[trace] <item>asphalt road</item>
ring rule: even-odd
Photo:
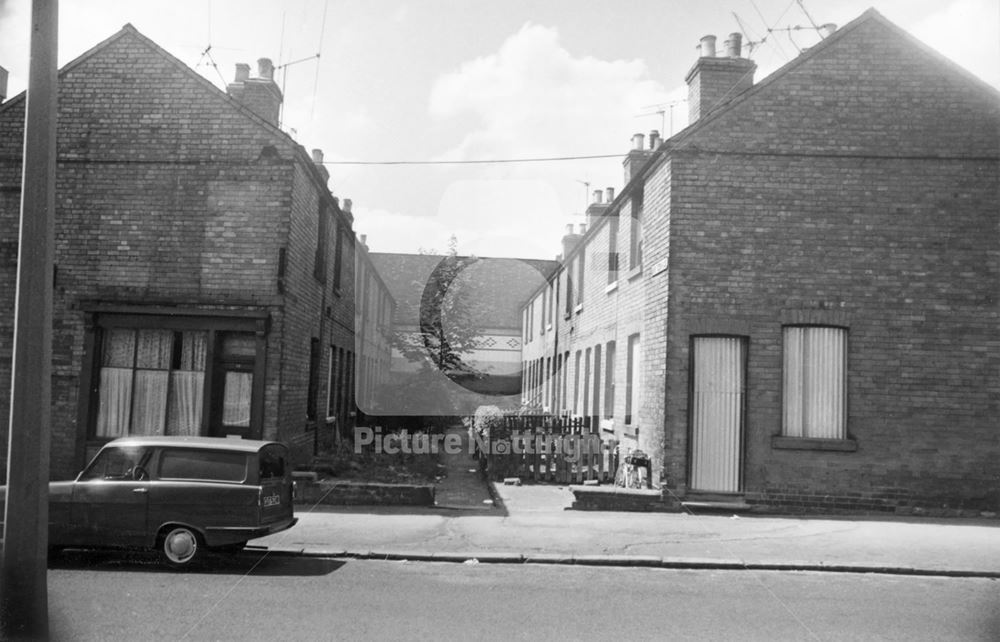
[[[49,564],[49,613],[54,640],[339,640],[594,639],[909,640],[1000,640],[1000,580],[833,573],[745,571],[685,571],[640,568],[387,562],[268,556],[246,553],[192,573],[178,573],[160,568],[152,557],[72,552]]]

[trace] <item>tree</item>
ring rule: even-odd
[[[453,234],[448,242],[448,252],[441,259],[424,284],[414,284],[422,289],[419,313],[419,328],[417,332],[400,333],[395,336],[395,347],[411,362],[420,363],[422,369],[438,370],[453,380],[471,377],[478,378],[483,374],[464,359],[476,348],[480,332],[474,322],[475,305],[468,282],[460,276],[464,270],[479,260],[473,256],[462,257],[458,254],[457,239]]]

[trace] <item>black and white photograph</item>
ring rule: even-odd
[[[40,0],[0,0],[0,640],[1000,640],[1000,0]]]

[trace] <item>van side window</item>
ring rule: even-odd
[[[159,479],[167,479],[242,482],[246,479],[247,469],[247,453],[185,449],[164,449],[160,457]]]

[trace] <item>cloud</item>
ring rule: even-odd
[[[668,93],[661,84],[652,80],[642,60],[603,60],[590,56],[575,56],[561,45],[558,30],[529,23],[504,41],[496,52],[466,62],[435,80],[427,105],[432,118],[466,129],[460,141],[436,157],[442,160],[519,159],[626,154],[632,134],[645,128],[660,128],[667,119],[649,115],[649,106],[668,101]],[[463,178],[450,184],[441,199],[437,216],[445,225],[463,228],[458,240],[482,256],[511,256],[551,258],[560,251],[560,239],[566,223],[580,223],[591,191],[621,184],[621,165],[613,158],[607,159],[463,166]]]
[[[368,236],[367,244],[372,252],[412,253],[417,251],[413,239],[420,239],[419,246],[424,249],[444,252],[447,248],[448,239],[455,231],[446,227],[433,217],[416,216],[372,208],[358,207],[354,209],[355,222],[353,227],[358,234],[364,234]]]
[[[957,0],[942,5],[931,13],[911,26],[910,30],[913,35],[946,56],[958,62],[968,70],[995,87],[1000,88],[1000,39],[997,26],[1000,22],[1000,5],[994,0]],[[969,19],[973,16],[981,16],[983,20]]]
[[[484,157],[588,154],[621,150],[635,124],[635,115],[646,105],[662,101],[666,93],[660,84],[650,80],[648,71],[643,61],[607,61],[588,56],[575,57],[560,45],[558,30],[529,23],[505,41],[496,53],[469,61],[437,79],[430,94],[429,111],[437,120],[472,115],[479,123],[458,145],[444,154],[445,158],[471,159]]]

